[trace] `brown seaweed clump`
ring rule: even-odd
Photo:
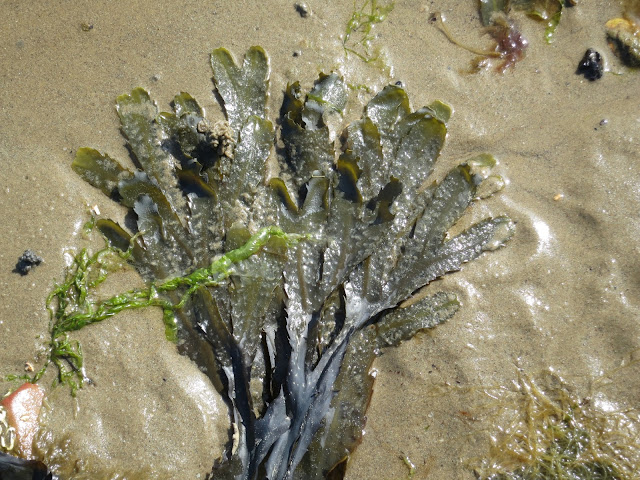
[[[536,380],[520,370],[514,390],[488,393],[497,400],[491,402],[489,418],[493,425],[492,443],[486,458],[476,463],[474,470],[478,479],[485,480],[630,480],[636,478],[640,461],[640,445],[637,439],[640,422],[638,411],[633,409],[604,411],[596,406],[590,398],[580,398],[570,390],[569,384],[549,369]]]

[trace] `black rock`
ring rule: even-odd
[[[38,461],[30,460],[26,460],[19,458],[0,452],[0,479],[13,480],[55,480],[58,478],[49,471],[45,465]]]
[[[306,18],[310,16],[311,14],[311,10],[308,5],[304,2],[297,2],[294,6],[295,10],[299,13],[301,17]]]
[[[604,69],[602,57],[596,50],[589,48],[584,55],[578,66],[576,73],[583,75],[587,80],[594,81],[599,79],[603,76]]]
[[[33,251],[28,249],[19,258],[14,271],[22,275],[26,275],[33,268],[43,262],[43,259],[39,256]]]

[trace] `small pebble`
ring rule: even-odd
[[[601,78],[604,70],[602,56],[598,52],[591,48],[588,48],[578,66],[576,73],[583,75],[587,80],[594,81]]]
[[[22,254],[17,263],[14,271],[24,276],[24,275],[28,274],[31,269],[43,262],[43,259],[34,252],[28,249]]]
[[[301,17],[306,18],[310,16],[311,14],[311,10],[308,5],[304,2],[296,2],[294,6],[296,10],[300,15]]]

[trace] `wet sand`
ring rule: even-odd
[[[308,88],[320,71],[340,70],[350,82],[380,88],[387,82],[403,81],[415,109],[439,98],[454,108],[439,172],[473,155],[489,151],[501,162],[495,170],[509,182],[504,191],[474,207],[471,219],[508,213],[517,223],[517,233],[505,249],[488,254],[430,286],[431,291],[453,290],[464,306],[448,323],[383,355],[375,364],[377,378],[364,440],[349,466],[347,479],[404,478],[408,472],[401,458],[405,455],[418,467],[413,479],[474,478],[463,462],[488,451],[488,433],[461,414],[475,406],[471,387],[511,384],[518,366],[531,373],[552,367],[585,396],[591,379],[616,367],[639,346],[640,277],[638,270],[640,219],[640,75],[623,68],[606,46],[603,22],[622,13],[619,2],[583,3],[565,12],[552,45],[543,42],[543,25],[519,17],[522,32],[530,43],[526,58],[502,76],[491,70],[465,75],[473,55],[450,43],[428,20],[430,12],[443,11],[450,29],[466,44],[489,45],[482,33],[474,2],[398,2],[387,20],[376,28],[376,43],[385,47],[392,70],[388,75],[344,55],[340,39],[353,2],[308,2],[313,15],[303,19],[289,0],[259,2],[135,2],[79,1],[71,4],[0,2],[0,153],[3,232],[0,236],[1,295],[0,314],[0,374],[16,373],[32,360],[49,322],[43,302],[55,279],[62,279],[66,252],[82,243],[80,231],[90,206],[98,205],[103,215],[121,219],[124,213],[69,168],[77,147],[91,146],[122,161],[128,158],[114,109],[115,97],[137,86],[148,88],[162,110],[180,90],[193,94],[213,121],[223,116],[212,94],[209,51],[223,45],[239,59],[250,45],[263,45],[271,59],[270,118],[276,117],[286,83],[297,80]],[[63,478],[106,478],[116,470],[130,478],[203,478],[226,438],[227,419],[223,405],[203,375],[164,339],[160,315],[114,318],[76,334],[85,349],[87,373],[96,383],[81,390],[75,403],[64,389],[53,390],[40,446],[52,462],[61,448],[68,457]],[[578,63],[589,46],[602,53],[611,71],[594,83],[574,74]],[[640,377],[632,376],[602,397],[613,407],[639,408]],[[19,256],[28,247],[44,257],[45,263],[23,278],[12,271]],[[0,394],[11,386],[2,382]]]

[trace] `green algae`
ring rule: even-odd
[[[106,299],[98,300],[95,292],[118,263],[118,259],[126,260],[131,256],[136,236],[131,237],[129,247],[125,251],[109,245],[91,254],[86,247],[76,254],[63,282],[55,287],[45,301],[51,317],[48,357],[44,365],[29,381],[35,384],[43,375],[52,363],[57,369],[56,383],[69,385],[73,396],[87,379],[83,364],[83,352],[79,342],[70,340],[68,334],[112,317],[123,311],[151,307],[159,307],[164,311],[165,333],[168,340],[177,342],[177,330],[175,312],[183,308],[198,289],[220,285],[233,271],[234,265],[257,253],[271,242],[279,239],[290,245],[302,239],[299,235],[288,235],[276,227],[265,227],[254,235],[243,245],[217,258],[206,268],[199,268],[187,275],[151,284],[146,288],[133,289]],[[181,290],[177,301],[172,301],[168,294]],[[98,226],[109,227],[102,222],[97,221]]]
[[[345,56],[354,55],[365,63],[376,64],[380,66],[384,69],[385,65],[381,58],[381,52],[379,48],[374,45],[375,36],[372,31],[376,25],[385,21],[387,17],[393,10],[395,2],[390,2],[382,3],[375,0],[368,0],[360,1],[354,0],[354,5],[352,13],[346,25],[342,40]]]

